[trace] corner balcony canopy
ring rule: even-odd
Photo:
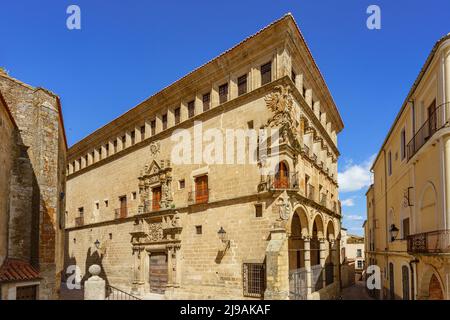
[[[419,151],[426,142],[430,140],[435,133],[446,126],[448,123],[448,117],[446,114],[446,108],[450,103],[445,103],[437,107],[436,108],[434,102],[428,109],[428,118],[423,125],[419,128],[414,136],[410,141],[407,146],[407,153],[408,161]]]
[[[268,176],[268,182],[269,190],[299,190],[299,186],[298,175],[297,173],[290,173],[292,174],[287,173],[287,174],[280,175],[280,174],[276,175],[272,175]]]
[[[422,233],[411,235],[407,237],[407,251],[411,253],[450,253],[450,230],[440,230],[436,231]]]

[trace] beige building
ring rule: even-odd
[[[59,98],[45,89],[32,87],[10,76],[0,67],[0,241],[0,299],[57,299],[58,295],[63,259],[64,222],[59,218],[64,217],[64,204],[66,156],[66,143]]]
[[[351,262],[355,266],[355,270],[361,272],[364,268],[364,261],[365,257],[364,252],[365,243],[364,241],[364,237],[359,236],[351,234],[348,234],[346,228],[341,228],[341,264],[345,261]]]
[[[71,147],[68,154],[67,180],[66,265],[78,265],[85,281],[90,264],[98,263],[109,288],[117,288],[142,298],[157,297],[171,299],[189,298],[238,299],[326,299],[339,295],[339,238],[341,219],[337,180],[337,135],[343,128],[343,123],[323,78],[292,16],[288,14],[149,98]],[[227,139],[227,130],[255,133],[260,144],[257,150],[250,149],[252,135],[231,141],[238,156],[229,155],[220,142]],[[175,155],[180,154],[178,133],[185,134],[184,146],[194,150],[180,163]],[[202,155],[210,154],[214,161],[207,162]],[[238,162],[239,154],[244,155],[248,161]],[[227,155],[221,163],[220,151]],[[271,134],[264,136],[259,129]],[[256,161],[250,161],[256,152]]]
[[[374,294],[383,299],[450,299],[450,235],[449,231],[450,213],[450,130],[448,126],[450,107],[450,36],[447,35],[438,41],[432,50],[393,124],[373,165],[374,182],[367,193],[367,220],[365,224],[366,240],[366,261],[368,265],[378,265],[381,269],[382,289]]]

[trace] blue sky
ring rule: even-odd
[[[57,93],[61,98],[69,146],[121,114],[154,93],[288,12],[293,14],[307,41],[340,111],[346,127],[339,137],[341,185],[341,198],[344,204],[344,225],[352,233],[362,234],[361,226],[365,216],[365,192],[370,181],[368,169],[407,93],[432,47],[439,38],[450,31],[450,2],[443,0],[416,1],[354,0],[341,1],[329,0],[276,0],[180,1],[58,0],[25,1],[17,0],[2,3],[0,25],[0,65],[9,71],[11,75],[35,86],[43,86]],[[82,30],[71,30],[66,29],[66,9],[71,3],[81,7]],[[381,7],[382,30],[369,30],[366,26],[366,8],[373,3]]]

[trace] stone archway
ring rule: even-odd
[[[436,269],[430,265],[426,265],[426,266],[420,281],[419,291],[419,295],[418,300],[444,300],[444,288],[441,281],[438,273]]]
[[[433,274],[430,280],[428,291],[429,291],[429,300],[442,300],[444,299],[443,294],[443,292],[439,281],[435,274]]]
[[[304,237],[309,236],[308,227],[308,222],[306,214],[303,208],[298,208],[294,213],[291,219],[289,231],[288,245],[289,257],[289,271],[299,269],[305,267],[304,252]]]

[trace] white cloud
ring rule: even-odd
[[[354,164],[351,161],[345,166],[344,171],[338,174],[339,190],[344,193],[357,191],[370,186],[371,182],[371,176],[370,169],[374,160],[376,155],[373,155],[367,160],[359,164]]]
[[[355,203],[353,198],[347,198],[349,199],[342,200],[341,203],[342,206],[351,207],[352,207],[356,204]]]
[[[345,215],[344,213],[344,219],[352,221],[362,221],[366,218],[365,217],[357,215]]]

